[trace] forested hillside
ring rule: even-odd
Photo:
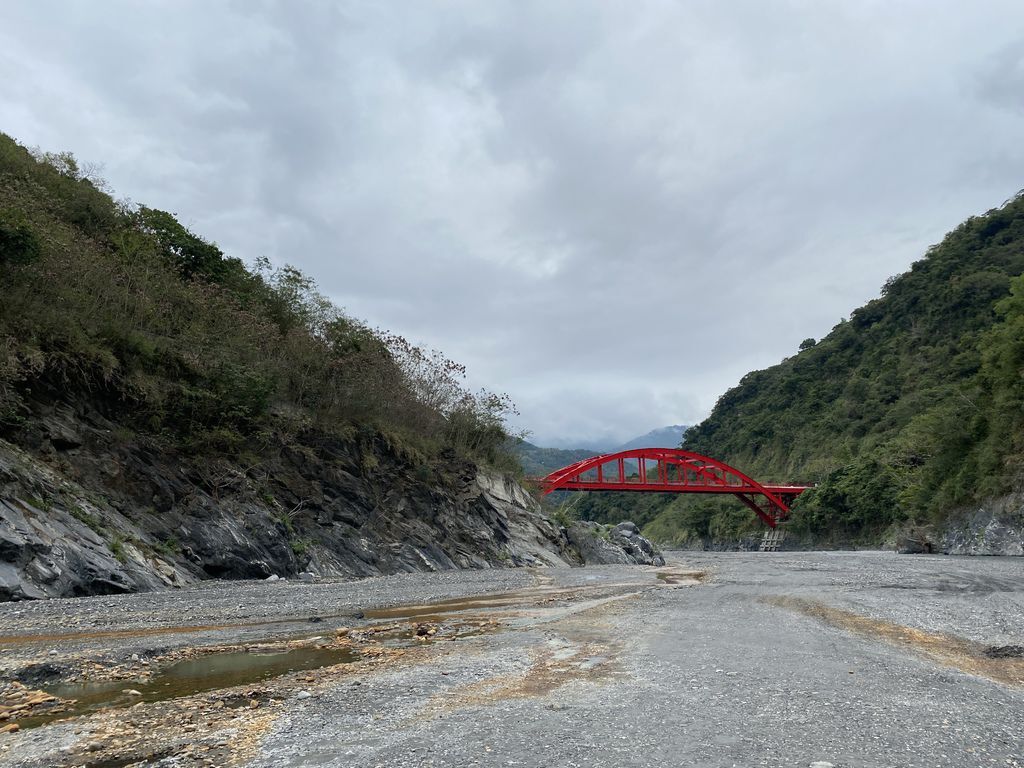
[[[1024,457],[1024,253],[1024,198],[1019,196],[1002,207],[964,222],[904,273],[886,282],[881,297],[856,310],[819,342],[807,338],[796,355],[769,369],[750,373],[721,397],[709,418],[686,432],[684,447],[725,459],[764,481],[818,483],[818,488],[798,499],[793,526],[822,540],[875,543],[894,524],[942,526],[956,509],[1011,491],[1020,482]],[[662,539],[736,535],[748,527],[748,516],[737,506],[662,499],[646,531]]]
[[[84,395],[107,404],[128,420],[126,426],[193,452],[214,454],[252,451],[270,439],[315,425],[320,430],[351,430],[355,425],[384,432],[410,450],[429,457],[448,447],[491,462],[505,461],[507,399],[487,393],[472,394],[461,387],[462,366],[391,335],[375,332],[344,313],[319,293],[313,280],[292,267],[273,268],[265,260],[250,267],[184,227],[169,212],[120,204],[68,154],[32,154],[0,133],[0,273],[4,288],[0,311],[0,435],[13,436],[25,425],[33,400]]]

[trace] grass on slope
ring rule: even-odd
[[[343,313],[318,291],[313,280],[290,266],[274,269],[265,260],[250,267],[184,227],[170,213],[117,202],[70,154],[32,153],[0,133],[0,281],[4,286],[0,312],[0,433],[15,437],[49,401],[87,402],[113,414],[132,428],[194,452],[239,455],[283,434],[310,427],[343,433],[356,427],[385,431],[419,454],[433,455],[448,449],[496,463],[509,461],[504,418],[511,406],[505,396],[467,392],[461,385],[463,368],[440,355],[371,329]]]

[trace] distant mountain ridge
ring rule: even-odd
[[[554,470],[585,458],[600,454],[601,451],[586,449],[568,449],[540,447],[524,440],[518,440],[512,446],[512,450],[519,459],[525,473],[529,477],[538,477],[546,475]]]
[[[683,434],[689,426],[685,425],[670,425],[652,430],[644,435],[635,438],[617,447],[615,452],[639,448],[655,447],[668,448],[675,448],[680,446]]]
[[[511,448],[518,457],[527,476],[541,476],[580,460],[604,453],[611,453],[638,448],[653,447],[678,447],[682,440],[682,434],[687,429],[687,425],[670,425],[655,429],[641,436],[632,439],[614,448],[574,448],[570,449],[541,447],[524,440],[516,441]]]

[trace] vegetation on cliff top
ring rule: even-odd
[[[274,269],[265,259],[248,266],[187,229],[170,213],[115,201],[95,174],[66,153],[30,152],[0,133],[0,280],[4,287],[0,311],[0,434],[15,435],[39,403],[87,398],[135,429],[191,451],[230,454],[252,450],[272,436],[311,427],[343,433],[356,426],[384,431],[425,456],[452,448],[473,459],[508,463],[505,418],[512,406],[506,396],[465,391],[462,367],[438,353],[416,347],[400,337],[375,331],[344,313],[319,292],[313,280],[290,265]]]

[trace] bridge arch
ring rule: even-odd
[[[590,457],[554,471],[538,481],[545,494],[558,490],[573,491],[622,492],[727,493],[736,496],[772,529],[787,517],[793,500],[810,486],[761,484],[731,465],[708,456],[678,448],[641,448]],[[635,476],[626,474],[627,462],[636,461],[637,471]],[[655,475],[651,476],[649,461],[655,464]]]

